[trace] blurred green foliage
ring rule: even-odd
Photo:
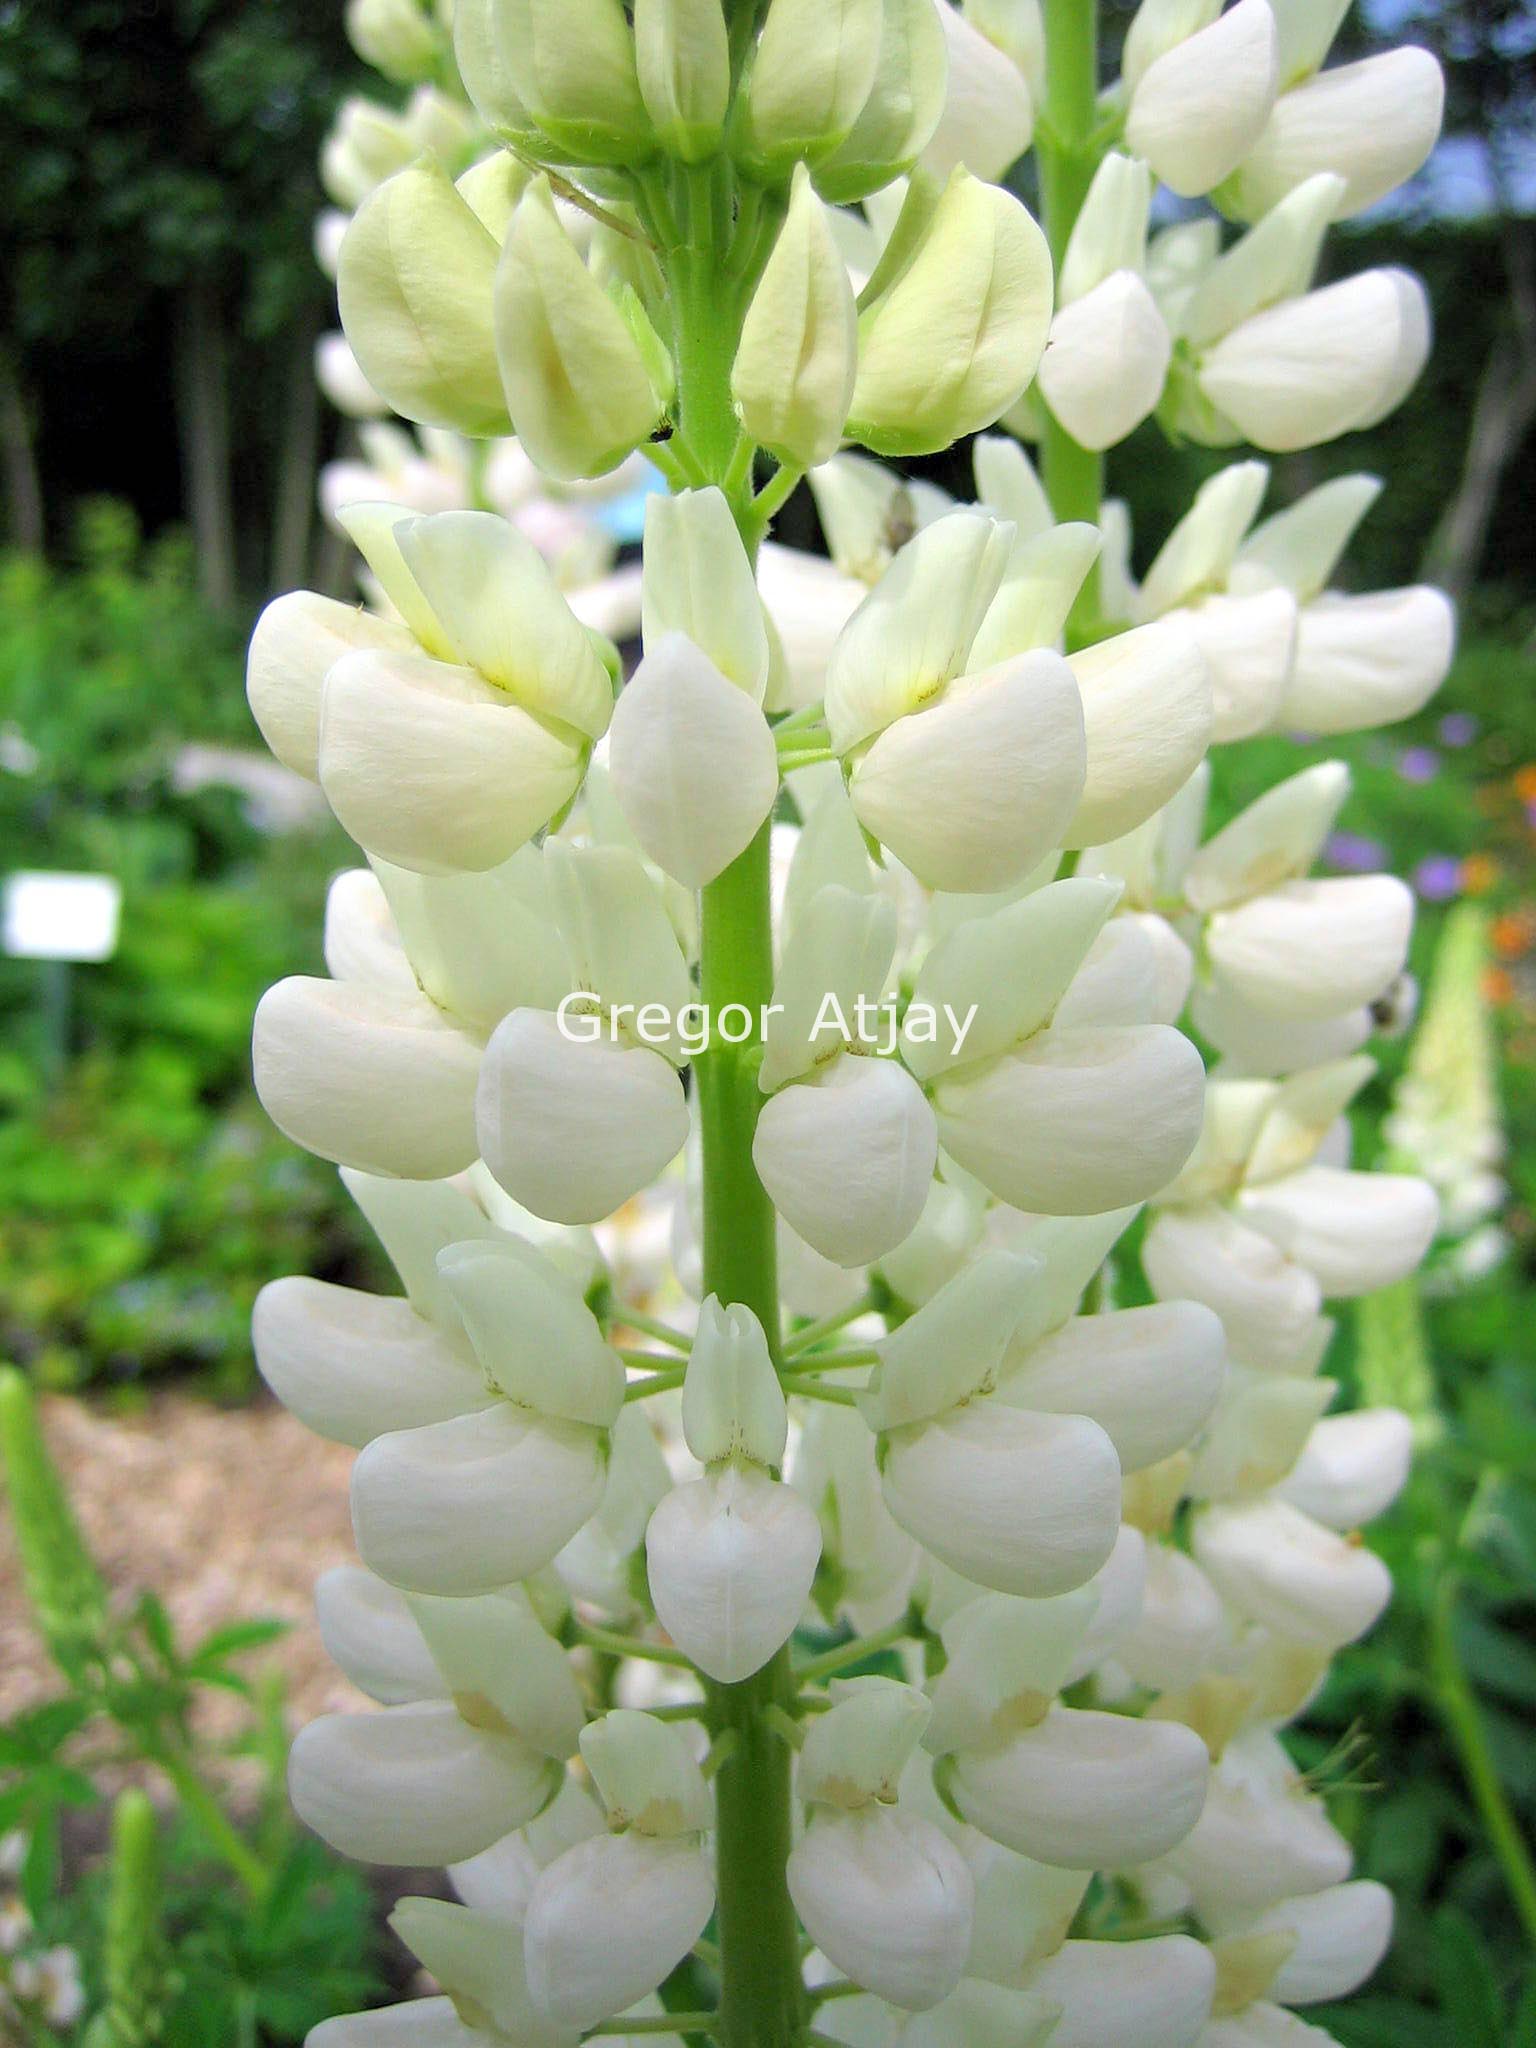
[[[241,690],[239,638],[208,618],[192,593],[181,547],[140,550],[130,514],[101,505],[82,524],[78,567],[58,570],[27,559],[0,563],[0,866],[98,870],[118,877],[124,892],[121,943],[112,962],[70,970],[72,1063],[63,1086],[50,1079],[42,971],[36,962],[0,960],[0,1342],[49,1384],[129,1383],[167,1368],[197,1368],[227,1395],[249,1387],[249,1304],[264,1280],[291,1269],[330,1271],[350,1256],[351,1232],[332,1173],[279,1138],[256,1105],[249,1083],[249,1021],[261,989],[284,973],[316,968],[324,887],[349,850],[330,828],[265,835],[250,822],[245,798],[229,787],[181,787],[175,761],[187,740],[245,747],[261,762]]]

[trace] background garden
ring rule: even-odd
[[[304,1583],[345,1546],[344,1457],[301,1440],[261,1399],[246,1328],[258,1287],[286,1271],[383,1285],[332,1173],[271,1130],[249,1086],[249,1019],[260,991],[281,973],[318,971],[321,903],[348,844],[267,767],[244,708],[241,647],[260,602],[292,584],[349,592],[348,554],[316,509],[316,477],[350,432],[317,398],[311,359],[334,303],[309,251],[320,141],[346,92],[379,88],[348,50],[339,9],[279,0],[15,0],[0,13],[0,870],[95,870],[122,884],[122,938],[111,961],[67,971],[0,956],[0,1355],[21,1369],[0,1387],[0,1434],[23,1542],[0,1548],[0,2040],[280,2044],[401,1975],[365,1879],[299,1834],[282,1801],[285,1728],[332,1683],[305,1626]],[[1413,964],[1425,999],[1358,1108],[1361,1156],[1405,1150],[1463,1198],[1425,1276],[1346,1315],[1329,1368],[1352,1394],[1413,1412],[1421,1451],[1408,1494],[1372,1534],[1398,1575],[1398,1601],[1368,1642],[1344,1654],[1304,1733],[1318,1780],[1348,1788],[1338,1811],[1360,1863],[1399,1895],[1399,1940],[1373,1986],[1323,2021],[1350,2048],[1535,2048],[1536,1822],[1536,874],[1536,15],[1520,0],[1374,0],[1350,30],[1359,48],[1410,38],[1434,46],[1452,85],[1446,142],[1406,196],[1335,237],[1337,270],[1401,261],[1425,275],[1437,310],[1437,349],[1416,396],[1385,426],[1275,465],[1274,502],[1351,469],[1391,480],[1346,560],[1351,588],[1440,580],[1463,606],[1460,653],[1438,701],[1384,737],[1250,742],[1216,757],[1219,814],[1311,759],[1347,758],[1355,783],[1331,865],[1406,874],[1421,901]],[[1111,485],[1130,502],[1141,568],[1214,459],[1147,426],[1111,458]],[[35,1441],[31,1390],[76,1507],[68,1509]],[[815,516],[802,492],[781,532],[814,546]],[[119,1794],[137,1783],[156,1794],[161,1820]]]

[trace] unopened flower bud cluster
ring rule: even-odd
[[[1417,50],[1328,66],[1339,4],[1143,0],[1101,110],[1108,138],[1061,262],[1002,176],[1030,144],[1050,61],[1033,0],[769,0],[457,0],[450,28],[416,0],[352,0],[358,49],[415,93],[403,116],[354,102],[325,153],[344,340],[328,364],[420,430],[376,429],[377,489],[330,498],[367,567],[367,611],[300,591],[265,612],[250,648],[250,704],[277,758],[318,785],[367,860],[331,888],[323,976],[279,982],[257,1012],[256,1084],[278,1126],[339,1169],[401,1281],[388,1297],[295,1276],[262,1293],[254,1342],[267,1383],[313,1429],[357,1449],[351,1500],[361,1565],[326,1574],[317,1597],[328,1651],[375,1706],[313,1722],[292,1753],[298,1812],[340,1851],[381,1865],[448,1865],[458,1901],[404,1899],[392,1922],[442,1996],[317,2028],[314,2048],[549,2048],[661,2026],[660,1987],[707,1938],[726,1846],[715,1781],[740,1760],[710,1716],[803,1631],[876,1636],[890,1655],[875,1677],[818,1656],[760,1728],[795,1751],[788,1885],[818,2037],[920,2048],[1254,2048],[1327,2037],[1287,2015],[1362,1982],[1389,1940],[1391,1911],[1290,1761],[1281,1733],[1389,1599],[1388,1573],[1358,1534],[1403,1484],[1411,1430],[1395,1410],[1331,1413],[1330,1307],[1410,1274],[1437,1227],[1429,1183],[1352,1165],[1347,1108],[1370,1078],[1373,1019],[1405,972],[1412,899],[1395,878],[1314,873],[1349,787],[1341,764],[1303,768],[1215,830],[1207,821],[1210,750],[1264,732],[1353,733],[1417,711],[1449,666],[1454,622],[1434,590],[1341,594],[1334,572],[1379,483],[1347,475],[1266,516],[1267,465],[1235,456],[1133,576],[1125,511],[1059,523],[1020,440],[1061,429],[1085,452],[1113,447],[1148,417],[1211,447],[1307,448],[1378,420],[1412,387],[1429,345],[1423,288],[1394,269],[1313,285],[1324,233],[1415,171],[1438,131],[1440,74]],[[751,1021],[752,1170],[776,1212],[781,1304],[770,1318],[705,1286],[699,1237],[712,1199],[696,1066],[733,1039],[685,1030],[708,976],[710,891],[769,831],[774,862],[772,998]],[[649,448],[676,488],[650,496],[630,609],[584,598],[528,507],[571,505]],[[753,450],[811,479],[829,559],[764,544]],[[609,1221],[659,1185],[673,1215],[669,1283],[638,1284]],[[970,504],[884,467],[977,433]],[[721,306],[729,353],[701,428],[694,395]],[[1156,186],[1212,207],[1150,233]],[[698,453],[720,422],[737,452],[721,474]],[[426,454],[452,475],[397,485]]]

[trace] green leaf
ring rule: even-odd
[[[1471,1919],[1454,1907],[1443,1907],[1432,1922],[1432,1966],[1446,2027],[1446,2041],[1458,2048],[1504,2048],[1501,2004],[1487,1947]]]

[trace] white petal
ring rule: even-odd
[[[1039,389],[1060,424],[1083,446],[1099,451],[1125,439],[1155,408],[1161,397],[1172,350],[1170,334],[1143,278],[1132,270],[1119,270],[1056,313],[1037,375]]]
[[[767,1101],[759,1115],[753,1143],[753,1162],[770,1199],[791,1227],[817,1251],[846,1268],[865,1264],[898,1245],[916,1224],[931,1184],[938,1148],[932,1110],[912,1078],[893,1060],[846,1056],[838,1058],[814,1083],[792,1083]]]
[[[1265,0],[1242,0],[1227,13],[1156,58],[1135,85],[1127,118],[1126,139],[1134,153],[1148,161],[1163,183],[1183,197],[1199,196],[1220,182],[1242,161],[1262,132],[1274,101],[1278,80],[1278,49],[1274,19]]]
[[[938,1421],[899,1431],[889,1439],[882,1476],[884,1497],[894,1519],[945,1563],[982,1587],[1034,1597],[1068,1591],[1092,1576],[1112,1553],[1118,1524],[1120,1470],[1111,1443],[1100,1427],[1085,1418],[1030,1415],[979,1399]]]
[[[1183,1552],[1160,1543],[1148,1543],[1146,1551],[1146,1576],[1141,1611],[1131,1632],[1115,1645],[1116,1659],[1137,1682],[1159,1691],[1174,1690],[1193,1684],[1200,1675],[1221,1631],[1223,1612],[1220,1599],[1199,1566]]]
[[[815,704],[822,696],[829,659],[842,630],[867,595],[867,586],[818,555],[770,542],[764,544],[759,556],[759,589],[782,646],[785,669],[778,692],[767,700],[768,710],[797,710]]]
[[[973,1077],[962,1075],[939,1083],[933,1095],[943,1147],[1002,1200],[1024,1209],[1054,1215],[1090,1215],[1139,1201],[1167,1186],[1188,1157],[1198,1134],[1204,1087],[1204,1070],[1194,1047],[1171,1026],[1048,1029],[1014,1055]]]
[[[1207,943],[1218,986],[1254,1008],[1305,1022],[1331,1018],[1378,999],[1403,969],[1414,915],[1413,893],[1394,875],[1372,875],[1289,882],[1234,909],[1217,913],[1209,923]]]
[[[1130,1472],[1161,1460],[1187,1444],[1210,1415],[1222,1383],[1225,1361],[1225,1335],[1217,1315],[1199,1303],[1180,1301],[1074,1318],[1026,1353],[1020,1366],[1001,1383],[998,1398],[1011,1406],[1058,1414],[1088,1414],[1103,1427],[1115,1446],[1123,1471]]]
[[[313,781],[317,780],[321,695],[327,672],[343,655],[363,647],[411,655],[417,646],[406,627],[312,592],[300,590],[275,598],[258,617],[247,655],[246,690],[254,718],[273,755],[286,766]]]
[[[658,1051],[600,1040],[583,1044],[565,1036],[555,1015],[521,1008],[512,1012],[491,1036],[480,1073],[477,1110],[480,1150],[500,1186],[537,1215],[563,1223],[587,1223],[605,1218],[656,1177],[683,1146],[689,1129],[687,1104],[676,1071]]]
[[[1422,585],[1358,596],[1329,594],[1303,607],[1299,617],[1295,656],[1279,713],[1284,723],[1297,729],[1326,734],[1354,731],[1394,723],[1417,712],[1433,696],[1448,672],[1455,645],[1455,612],[1449,600],[1438,590]]]
[[[984,673],[963,678],[935,702],[886,726],[855,767],[850,791],[859,821],[930,887],[972,893],[1004,888],[1019,880],[1049,849],[1061,843],[1084,787],[1083,709],[1072,673],[1060,656],[1042,648]]]
[[[304,2048],[480,2048],[485,2036],[465,2024],[458,2016],[451,2001],[444,1996],[427,1999],[417,1999],[373,2011],[332,2018],[309,2030]]]
[[[474,1855],[534,1816],[547,1802],[559,1781],[559,1766],[512,1737],[476,1730],[449,1703],[431,1701],[382,1709],[376,1713],[323,1715],[300,1730],[289,1753],[289,1790],[297,1815],[340,1852],[366,1862],[407,1866],[446,1863]]]
[[[1205,658],[1213,695],[1212,742],[1225,743],[1257,734],[1272,725],[1292,684],[1292,664],[1298,636],[1298,615],[1295,601],[1288,591],[1270,590],[1243,596],[1213,595],[1193,608],[1168,615],[1191,631]]]
[[[805,1610],[821,1549],[821,1529],[815,1515],[798,1494],[754,1469],[728,1468],[674,1489],[654,1512],[646,1532],[648,1576],[659,1622],[702,1671],[720,1683],[736,1683],[758,1670],[789,1639]]]
[[[252,1342],[259,1371],[279,1400],[319,1435],[359,1448],[382,1432],[444,1420],[488,1406],[492,1398],[472,1361],[401,1298],[377,1296],[303,1276],[289,1276],[267,1284],[258,1295],[252,1311]]]
[[[1203,1812],[1189,1836],[1170,1855],[1167,1866],[1190,1886],[1195,1910],[1210,1927],[1220,1927],[1258,1912],[1280,1899],[1338,1884],[1348,1875],[1351,1859],[1349,1846],[1328,1819],[1323,1802],[1305,1791],[1279,1742],[1265,1729],[1243,1734],[1229,1744],[1210,1780]]]
[[[1368,1880],[1360,1880],[1288,1900],[1266,1912],[1248,1933],[1282,1932],[1296,1936],[1296,1945],[1280,1967],[1271,1988],[1274,1997],[1292,2006],[1348,1997],[1373,1973],[1387,1951],[1393,1927],[1393,1897],[1384,1885]]]
[[[605,1475],[600,1434],[581,1425],[547,1422],[500,1403],[483,1414],[377,1437],[360,1456],[353,1470],[351,1496],[354,1527],[362,1559],[379,1575],[408,1590],[457,1595],[489,1591],[524,1579],[544,1567],[600,1505]]]
[[[1194,1556],[1220,1592],[1242,1613],[1294,1641],[1335,1649],[1358,1638],[1372,1628],[1391,1596],[1391,1576],[1376,1554],[1322,1527],[1289,1503],[1272,1497],[1258,1502],[1206,1508],[1196,1519],[1192,1538]]]
[[[337,1566],[322,1574],[315,1585],[316,1618],[325,1652],[356,1686],[383,1705],[400,1705],[420,1700],[449,1698],[450,1687],[433,1659],[404,1595],[371,1573],[356,1566]]]
[[[425,1180],[449,1177],[469,1165],[477,1155],[473,1106],[480,1051],[473,1041],[452,1028],[426,999],[309,977],[290,977],[267,991],[257,1008],[252,1039],[256,1089],[271,1120],[290,1138],[320,1156],[375,1174]]]
[[[1233,1346],[1249,1363],[1285,1370],[1307,1355],[1321,1305],[1321,1291],[1313,1275],[1284,1257],[1273,1242],[1219,1207],[1164,1210],[1154,1218],[1143,1245],[1144,1267],[1155,1291],[1164,1301],[1187,1298],[1204,1302],[1220,1316]]]
[[[498,1243],[474,1241],[449,1247],[439,1255],[439,1271],[488,1382],[516,1404],[550,1418],[607,1428],[614,1422],[624,1401],[624,1368],[605,1340],[578,1287],[532,1246],[513,1236]]]
[[[919,163],[942,182],[957,165],[963,163],[976,177],[998,182],[1029,146],[1035,121],[1029,85],[1015,62],[968,21],[958,8],[943,0],[936,10],[944,27],[948,49],[948,78],[944,111]]]
[[[558,2020],[579,2028],[591,2027],[627,2009],[656,1988],[699,1938],[714,1908],[714,1884],[703,1852],[688,1839],[657,1840],[632,1832],[580,1842],[543,1870],[532,1891],[524,1928],[524,1950],[529,1984],[537,2004]]]
[[[1020,1854],[1072,1869],[1112,1869],[1139,1864],[1166,1853],[1187,1835],[1202,1811],[1210,1759],[1199,1736],[1177,1723],[1058,1708],[1002,1749],[958,1756],[950,1783],[957,1805],[970,1822]]]
[[[1371,1293],[1405,1277],[1419,1265],[1434,1235],[1439,1213],[1436,1195],[1429,1182],[1409,1175],[1344,1171],[1317,1164],[1285,1178],[1244,1191],[1240,1206],[1244,1220],[1273,1240],[1287,1257],[1313,1272],[1325,1295],[1351,1297]]]
[[[1116,839],[1163,807],[1185,783],[1204,754],[1211,731],[1212,691],[1206,663],[1194,635],[1177,624],[1160,622],[1119,633],[1071,656],[1070,664],[1081,692],[1087,744],[1087,779],[1065,843],[1079,847]]]
[[[905,2011],[925,2011],[954,1990],[964,1967],[970,1941],[974,1884],[962,1855],[935,1826],[921,1818],[875,1805],[849,1814],[820,1810],[791,1854],[786,1873],[795,1908],[814,1942],[847,1977]]]
[[[1200,373],[1200,388],[1244,437],[1265,450],[1288,452],[1319,444],[1375,421],[1399,403],[1416,380],[1429,348],[1429,317],[1424,290],[1418,279],[1399,269],[1371,270],[1267,309],[1244,322],[1207,352]]]
[[[1232,181],[1232,202],[1245,218],[1259,218],[1304,180],[1322,170],[1337,173],[1347,181],[1334,216],[1342,220],[1363,212],[1413,175],[1426,160],[1439,132],[1444,100],[1444,78],[1436,58],[1420,47],[1406,46],[1323,71],[1281,95],[1261,136]]]
[[[1313,1519],[1343,1532],[1359,1527],[1386,1511],[1406,1483],[1413,1446],[1413,1427],[1410,1418],[1394,1408],[1372,1408],[1322,1418],[1313,1429],[1300,1458],[1278,1489],[1282,1497]]]
[[[388,1917],[390,1929],[411,1951],[428,1975],[450,1992],[462,2010],[487,2019],[497,2040],[515,2043],[517,2048],[575,2048],[575,2031],[552,2022],[535,2007],[526,1980],[517,1925],[450,1901],[431,1897],[405,1897]]]
[[[780,779],[772,731],[755,703],[681,634],[666,634],[654,643],[621,694],[613,716],[608,755],[615,795],[642,849],[667,873],[691,889],[713,880],[750,842],[774,805]]]
[[[1042,2048],[1053,2035],[1060,2007],[1034,1993],[966,1977],[943,2003],[905,2025],[900,2034],[901,2048]],[[828,2008],[822,2025],[831,2025],[838,2007]],[[886,2048],[879,2036],[870,2035],[871,2048]]]
[[[1059,2001],[1064,2011],[1050,2039],[1053,2048],[1194,2048],[1210,2013],[1216,1971],[1208,1948],[1187,1936],[1175,1935],[1126,1942],[1071,1940],[1030,1975],[1029,1988],[1041,1997]]]
[[[419,656],[365,652],[343,656],[328,673],[321,705],[319,761],[321,783],[342,826],[371,853],[420,872],[483,871],[504,862],[567,803],[579,787],[586,759],[580,736],[541,722],[476,673]]]

